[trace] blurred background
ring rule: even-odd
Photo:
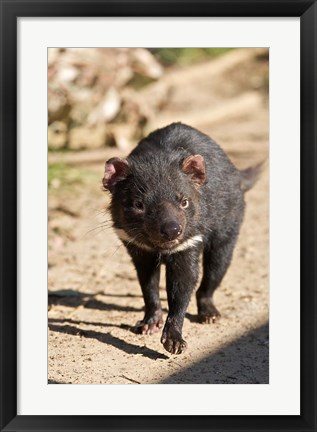
[[[232,128],[237,128],[234,141],[248,147],[251,134],[262,142],[266,139],[268,79],[268,49],[177,48],[173,49],[93,48],[89,49],[79,48],[50,48],[48,52],[48,144],[50,152],[89,150],[115,147],[128,152],[140,138],[157,127],[164,126],[173,121],[182,121],[209,133],[224,146],[231,144]]]
[[[125,157],[142,137],[155,129],[176,121],[186,123],[206,133],[221,145],[239,169],[268,159],[269,145],[268,131],[269,51],[265,48],[154,48],[49,48],[48,53],[48,196],[49,218],[48,222],[49,300],[49,383],[126,383],[173,382],[268,383],[268,174],[266,169],[256,187],[247,194],[247,213],[233,263],[217,295],[219,307],[226,319],[208,329],[189,319],[196,314],[195,301],[191,303],[185,327],[191,352],[182,357],[182,368],[171,358],[167,358],[159,342],[159,336],[147,337],[135,335],[128,330],[142,315],[143,302],[134,270],[124,249],[112,231],[108,211],[109,195],[101,191],[104,162],[112,156]],[[167,307],[163,279],[161,284],[163,303]],[[113,372],[113,359],[119,369]],[[214,330],[219,324],[221,329],[214,335]],[[134,360],[131,364],[126,361],[132,355]],[[219,358],[223,368],[218,368]]]

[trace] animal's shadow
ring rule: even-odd
[[[78,320],[66,319],[58,319],[48,318],[48,326],[51,331],[58,332],[81,337],[98,340],[98,341],[112,346],[126,353],[134,355],[140,354],[153,360],[162,359],[168,359],[166,355],[159,353],[147,347],[135,345],[127,342],[115,336],[108,332],[103,332],[92,330],[83,329],[74,325],[67,324],[67,323],[76,324],[83,324],[96,325],[106,327],[114,327],[114,324],[90,322]],[[130,330],[129,326],[125,325],[119,325],[116,327],[127,329],[125,330]]]
[[[104,311],[111,311],[134,312],[138,312],[143,310],[143,308],[138,308],[131,306],[121,305],[114,303],[106,303],[95,298],[95,294],[80,292],[72,290],[58,291],[57,292],[49,291],[48,296],[48,306],[61,305],[75,308],[80,306],[84,306],[85,308],[98,309]],[[113,294],[107,295],[108,296],[114,296]],[[65,292],[65,295],[62,294]]]
[[[129,354],[135,355],[140,354],[154,360],[169,358],[165,355],[157,352],[149,348],[136,345],[127,342],[107,332],[102,332],[94,330],[89,330],[77,326],[84,325],[93,325],[106,328],[111,328],[115,327],[136,333],[135,327],[123,323],[119,325],[108,323],[70,319],[48,318],[48,328],[52,331],[89,338],[97,339],[100,342],[109,344]],[[96,299],[96,294],[80,292],[68,289],[55,292],[49,290],[48,297],[48,303],[49,307],[57,305],[61,305],[75,308],[81,306],[85,308],[96,309],[103,311],[143,312],[143,307],[137,307],[122,305],[115,303],[107,303]],[[123,295],[107,294],[107,297],[123,297]],[[131,295],[126,296],[131,298]]]
[[[49,329],[52,331],[89,338],[94,338],[100,342],[109,344],[129,354],[135,355],[140,354],[154,360],[159,359],[166,359],[170,357],[145,347],[141,347],[127,342],[107,332],[104,333],[99,331],[83,329],[77,326],[86,325],[93,325],[106,328],[116,327],[128,331],[133,332],[134,334],[138,333],[137,327],[128,325],[123,323],[119,324],[69,319],[49,318],[48,323]],[[144,311],[144,307],[136,307],[128,305],[122,305],[115,303],[107,303],[96,299],[96,294],[82,292],[71,290],[62,290],[57,292],[49,291],[48,296],[48,303],[49,307],[57,305],[61,305],[75,308],[81,306],[85,308],[96,309],[103,311],[140,312]],[[143,297],[140,295],[107,294],[107,292],[106,297]],[[197,317],[187,313],[186,318],[193,322],[197,322]],[[165,313],[168,310],[163,309]]]

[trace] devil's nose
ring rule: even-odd
[[[181,235],[182,231],[182,226],[176,222],[174,221],[169,221],[162,225],[160,230],[162,237],[163,237],[169,240],[174,240]]]

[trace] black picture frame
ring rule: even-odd
[[[306,0],[215,0],[198,1],[190,0],[123,1],[117,0],[108,1],[102,0],[64,1],[0,0],[1,12],[1,81],[0,130],[1,134],[0,159],[1,199],[0,242],[1,283],[0,312],[1,327],[0,402],[0,431],[174,431],[179,430],[208,431],[313,431],[317,431],[316,354],[317,341],[316,334],[316,234],[316,121],[317,35],[316,31],[317,15],[316,1]],[[120,17],[282,17],[300,17],[301,77],[301,187],[301,263],[301,384],[300,388],[301,411],[299,416],[105,416],[29,416],[17,415],[17,132],[17,17],[54,17],[93,17],[97,16]]]

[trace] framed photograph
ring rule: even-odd
[[[261,1],[202,2],[72,1],[62,2],[1,1],[1,12],[1,334],[0,431],[224,430],[316,431],[316,340],[315,221],[316,183],[315,174],[316,132],[316,1],[291,0],[280,3]],[[210,223],[211,212],[224,224],[221,229],[235,241],[243,213],[241,191],[252,189],[246,196],[246,211],[232,263],[215,301],[223,317],[218,325],[218,312],[213,303],[204,304],[208,275],[213,278],[226,255],[220,241],[218,223]],[[171,123],[168,129],[160,129],[150,138],[158,144],[170,134],[172,143],[182,136],[182,144],[169,149],[169,169],[164,171],[165,155],[159,163],[127,155],[145,135]],[[131,199],[123,197],[124,211],[112,204],[112,220],[105,216],[104,208],[115,202],[117,183],[138,176],[137,160],[142,161],[142,178],[149,177]],[[156,274],[155,289],[163,303],[153,313],[144,282],[145,268],[158,269],[157,258],[166,266],[166,292]],[[203,278],[197,296],[178,295],[175,286],[197,283],[199,266],[196,251],[204,254]],[[206,178],[222,165],[232,192],[218,173],[221,192],[217,198]],[[159,203],[154,211],[146,187],[153,183],[169,201]],[[207,263],[207,233],[212,232],[213,244],[220,244],[210,272]],[[188,192],[174,194],[158,181],[164,174]],[[213,158],[204,153],[206,134],[212,138]],[[233,245],[218,281],[212,288],[218,287],[231,261]],[[135,220],[141,217],[150,219],[143,232]],[[202,203],[200,188],[204,186],[207,199]],[[239,192],[233,188],[239,173]],[[113,223],[117,236],[107,230]],[[143,300],[138,280],[141,284],[145,305],[143,321]],[[168,317],[164,328],[161,313]],[[171,309],[184,311],[174,316]],[[138,273],[132,271],[131,257]],[[197,271],[197,279],[187,282]],[[223,146],[224,154],[213,140]],[[225,152],[238,170],[226,159]],[[96,212],[96,222],[89,217]]]

